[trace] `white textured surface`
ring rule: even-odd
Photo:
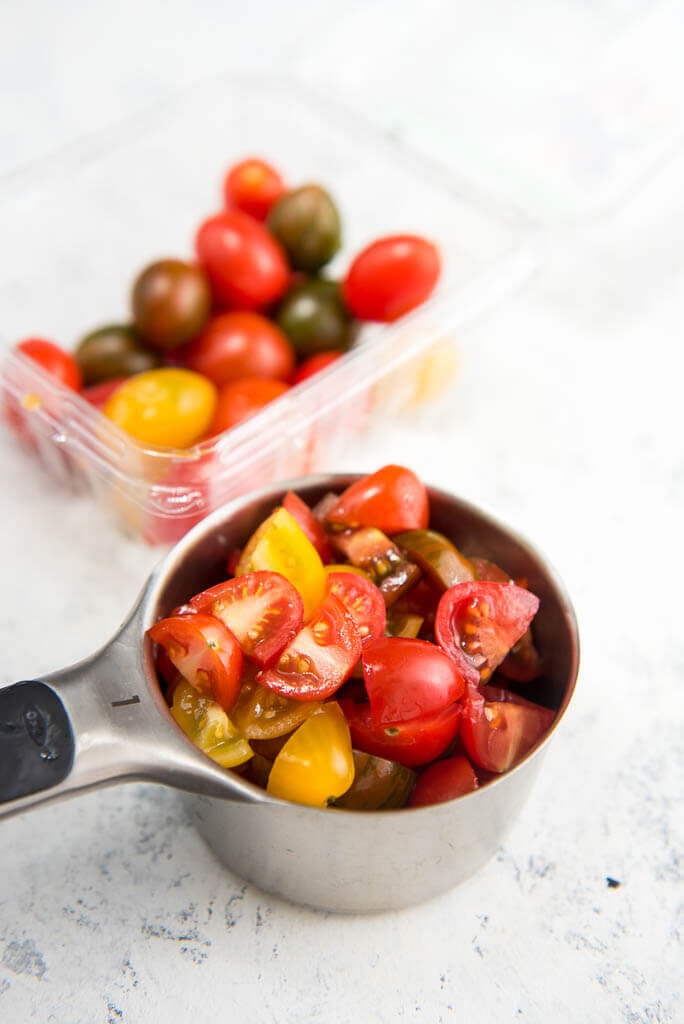
[[[535,541],[557,567],[575,601],[584,649],[577,699],[547,754],[542,777],[509,839],[478,875],[450,894],[412,910],[364,918],[341,918],[286,906],[225,872],[189,827],[177,795],[148,786],[120,787],[12,820],[0,826],[0,1020],[90,1024],[254,1018],[274,1022],[496,1021],[675,1022],[683,1017],[684,833],[681,586],[684,459],[682,323],[684,319],[684,206],[681,161],[674,161],[612,217],[548,237],[541,271],[523,292],[487,316],[461,340],[462,370],[449,420],[380,434],[339,468],[372,468],[388,460],[411,463],[429,480],[484,504]],[[257,3],[245,10],[204,0],[188,11],[182,3],[118,4],[116,8],[37,2],[0,7],[0,155],[2,172],[14,173],[99,122],[122,117],[183,83],[231,66],[287,64],[292,47],[325,23],[324,5]],[[87,501],[64,493],[15,451],[4,433],[0,438],[0,557],[2,566],[0,683],[34,675],[78,659],[109,636],[129,607],[158,554],[116,535],[94,515]],[[371,37],[356,40],[361,54],[374,44]],[[0,274],[13,254],[0,249]],[[41,294],[39,273],[26,285]]]

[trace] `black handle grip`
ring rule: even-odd
[[[68,715],[57,693],[44,683],[37,681],[25,681],[0,689],[0,803],[56,786],[69,774],[74,759],[74,738]]]

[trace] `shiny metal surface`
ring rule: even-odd
[[[512,771],[467,797],[434,807],[375,813],[311,809],[274,800],[261,790],[211,762],[188,741],[173,722],[158,687],[149,642],[143,637],[149,625],[197,592],[223,578],[227,551],[244,541],[290,487],[312,504],[328,491],[343,489],[354,477],[347,475],[311,477],[288,481],[237,500],[214,512],[173,548],[152,575],[133,612],[111,641],[92,657],[43,679],[58,692],[70,717],[76,739],[75,763],[69,776],[57,787],[0,805],[0,818],[89,788],[126,780],[145,779],[188,791],[196,825],[219,858],[234,871],[268,891],[294,901],[334,911],[365,912],[402,907],[446,891],[473,873],[493,854],[515,820],[540,767],[544,750],[573,694],[578,670],[579,646],[574,612],[561,584],[545,561],[524,541],[470,505],[441,491],[430,490],[432,526],[450,537],[465,553],[482,555],[504,565],[511,576],[524,577],[542,602],[535,624],[535,638],[544,658],[545,678],[525,693],[558,711],[553,727],[534,751]]]

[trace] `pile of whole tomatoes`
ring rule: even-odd
[[[341,281],[321,274],[342,246],[340,215],[332,196],[318,183],[289,187],[278,170],[260,158],[248,158],[230,166],[223,184],[223,208],[200,224],[194,238],[195,260],[161,259],[144,268],[132,283],[129,322],[102,326],[80,339],[73,353],[43,338],[27,338],[16,346],[66,386],[78,391],[128,434],[146,445],[184,449],[234,426],[292,387],[337,359],[354,344],[360,321],[393,321],[429,298],[440,275],[440,259],[436,246],[417,235],[392,235],[375,240],[354,257]]]

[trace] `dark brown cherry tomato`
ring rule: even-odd
[[[283,295],[290,281],[290,268],[282,247],[260,222],[238,210],[227,210],[208,218],[199,226],[195,241],[197,255],[209,278],[214,299],[218,307],[248,310],[259,310],[277,301]]]
[[[265,220],[271,207],[286,191],[285,183],[279,171],[269,163],[257,157],[250,157],[242,160],[232,166],[227,173],[224,182],[224,197],[226,208],[238,209],[261,221]]]
[[[263,407],[286,392],[290,386],[285,382],[271,378],[244,377],[225,385],[219,389],[216,409],[213,421],[206,435],[211,436],[230,428],[259,412]]]
[[[346,793],[334,801],[334,806],[352,810],[386,810],[404,807],[410,796],[416,781],[416,773],[398,762],[379,757],[354,749],[353,754],[355,772],[354,781]]]
[[[233,311],[216,315],[211,318],[201,334],[179,352],[179,356],[185,366],[208,377],[219,387],[243,377],[265,377],[289,380],[295,364],[295,353],[287,337],[271,320],[261,314],[251,311]]]
[[[17,343],[16,348],[22,353],[40,366],[51,376],[68,388],[78,392],[82,386],[82,378],[81,371],[74,357],[54,342],[40,338],[29,338]]]
[[[161,365],[161,354],[147,346],[134,328],[129,325],[110,324],[91,332],[82,338],[75,349],[74,356],[81,369],[85,386],[93,385],[116,378],[125,377],[154,368]]]
[[[314,353],[332,349],[345,350],[353,343],[356,327],[343,302],[338,282],[321,279],[305,279],[294,284],[285,295],[275,314],[276,322],[288,337],[300,357],[308,356]]]
[[[398,235],[382,238],[372,243],[355,257],[343,283],[343,294],[345,302],[352,315],[362,320],[393,321],[423,303],[434,290],[440,275],[440,255],[434,244],[419,236],[409,235]]]
[[[194,337],[203,327],[211,310],[211,292],[207,276],[201,268],[176,259],[164,259],[151,264],[142,271],[134,282],[131,299],[134,324],[140,335],[148,345],[163,351],[172,350]]]
[[[328,192],[317,184],[308,184],[287,192],[272,206],[267,219],[268,228],[279,241],[287,252],[291,266],[295,269],[314,273],[331,260],[341,246],[341,229],[339,213],[335,204]]]

